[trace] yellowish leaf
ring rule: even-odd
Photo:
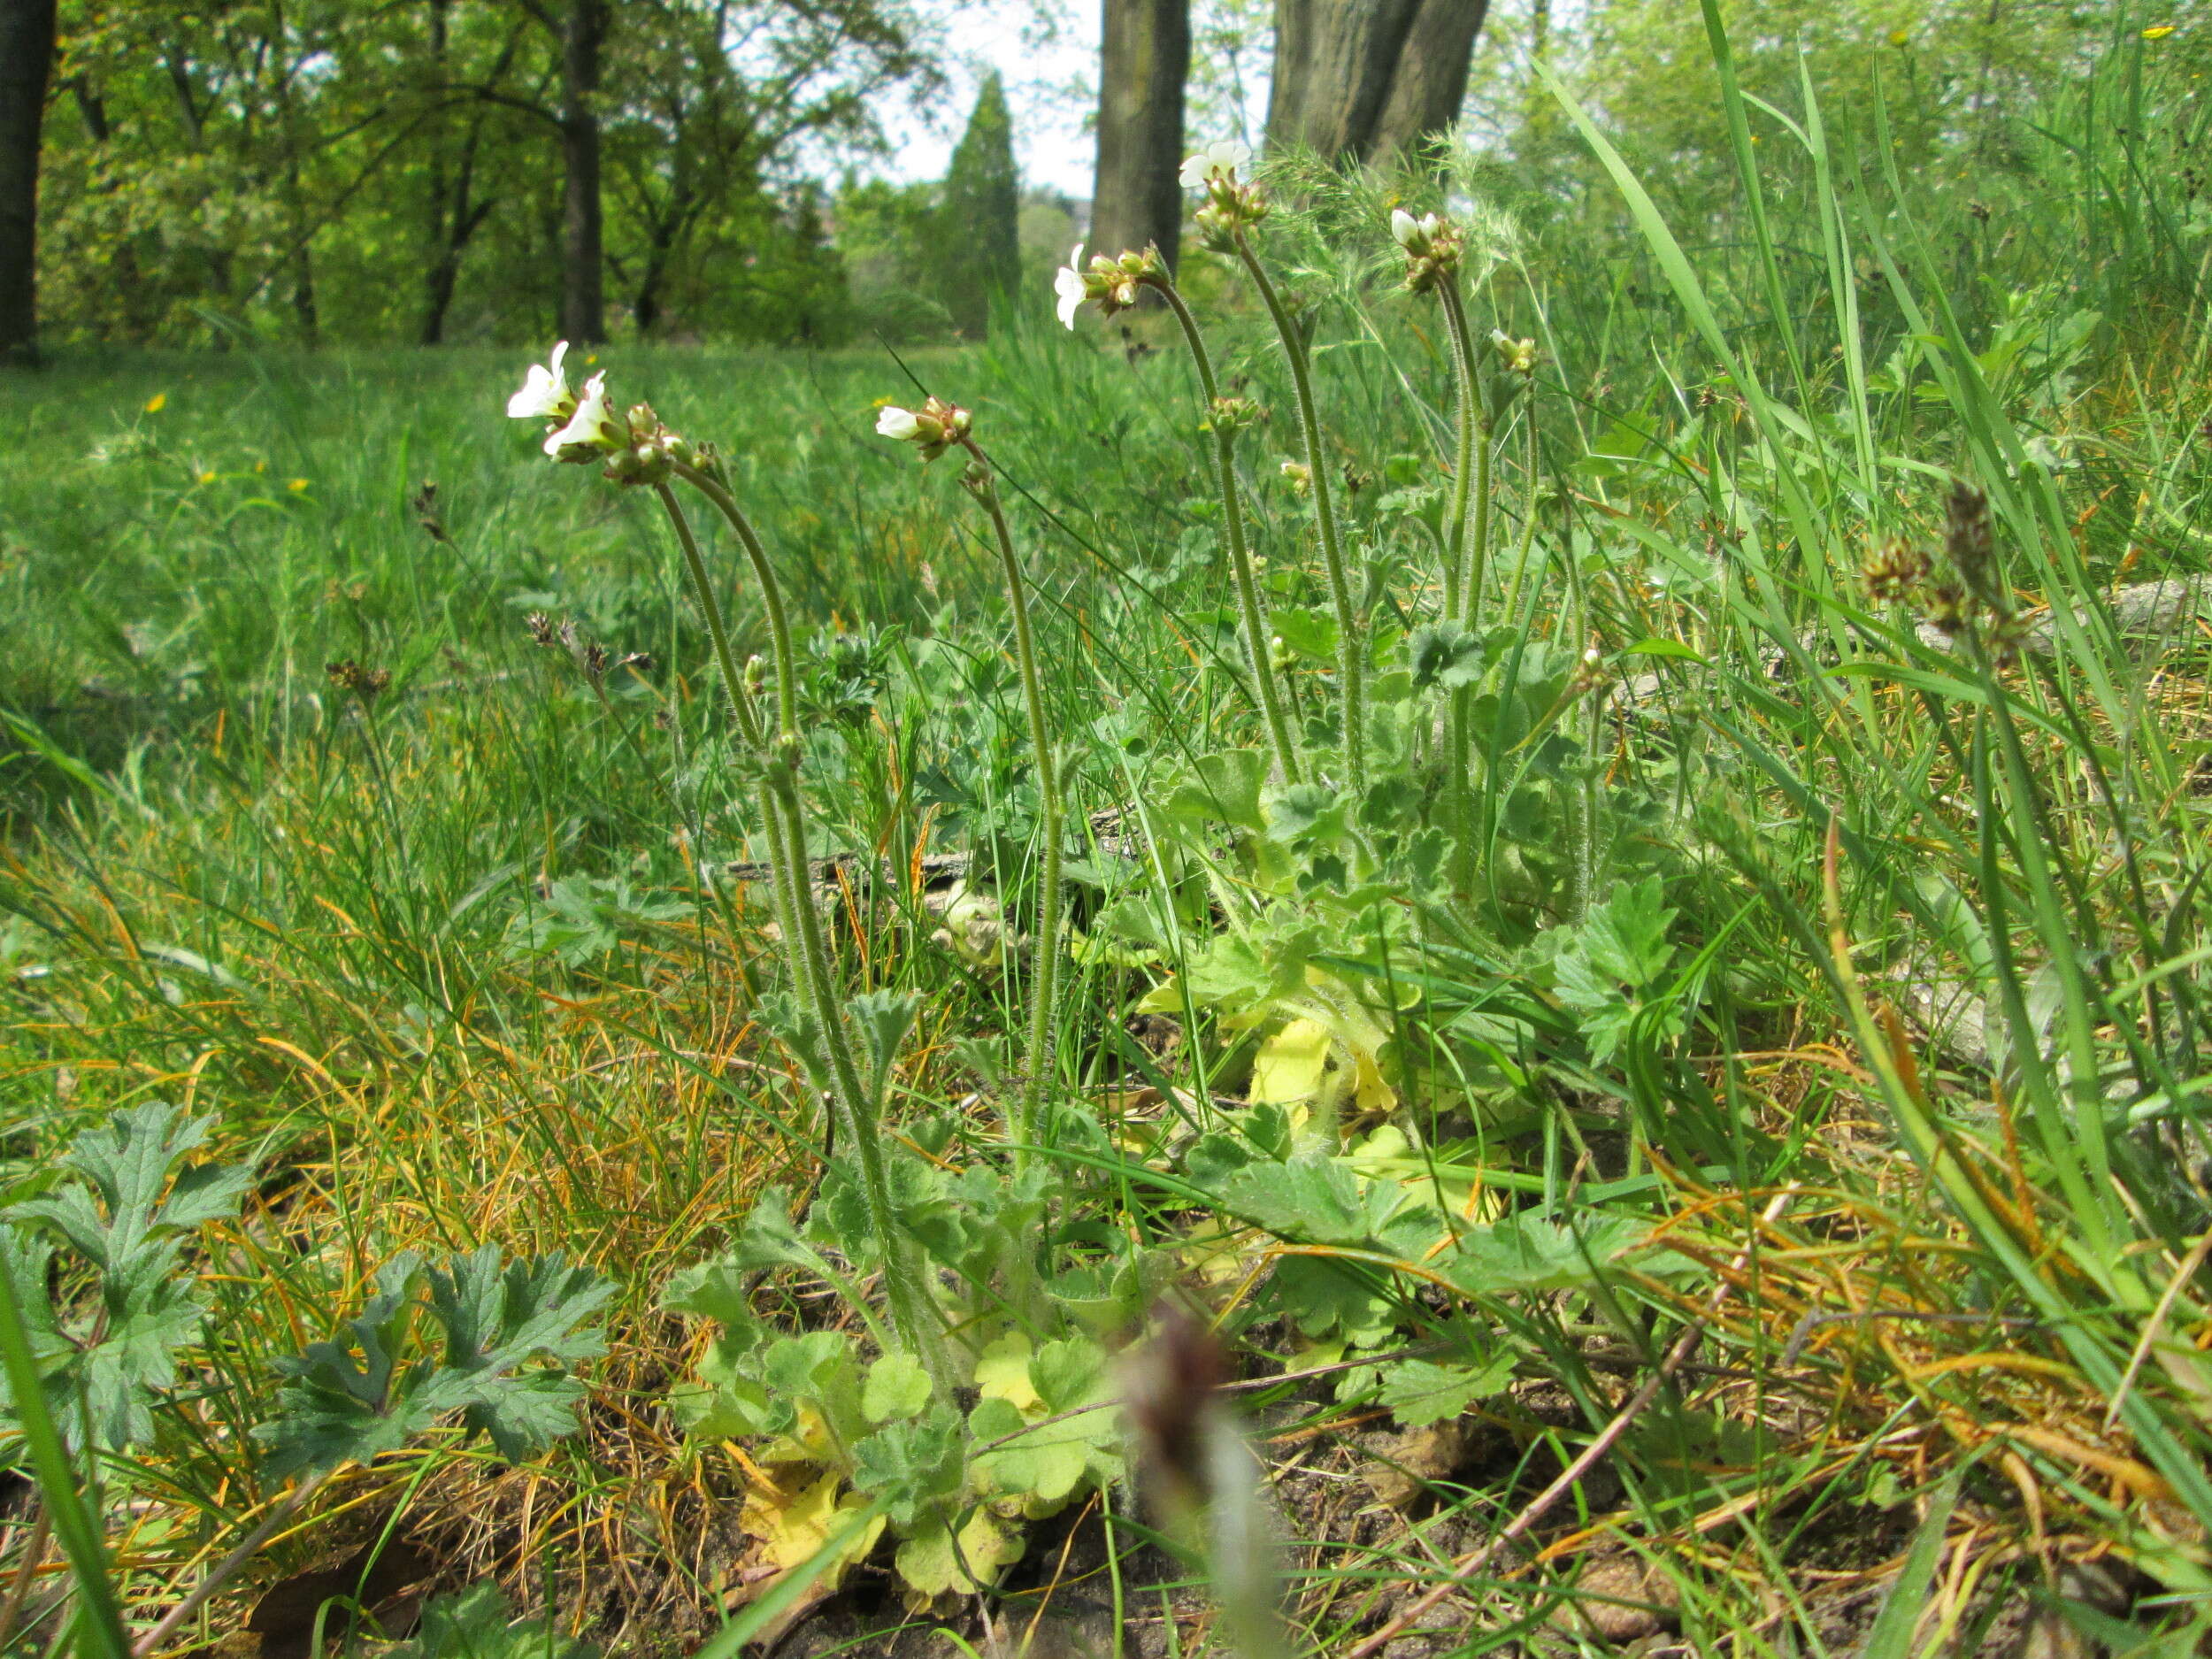
[[[949,1592],[968,1592],[994,1583],[1006,1566],[1019,1559],[1023,1550],[1023,1540],[987,1509],[979,1507],[958,1529],[956,1550],[952,1530],[942,1520],[933,1520],[902,1544],[896,1554],[896,1565],[908,1587],[907,1602],[916,1610]]]
[[[856,1493],[841,1492],[842,1478],[833,1471],[796,1490],[765,1484],[749,1488],[740,1520],[745,1532],[762,1540],[764,1560],[786,1571],[811,1561],[868,1502]],[[838,1559],[826,1571],[824,1581],[833,1585],[852,1563],[864,1557],[880,1536],[886,1522],[879,1516],[841,1548]]]
[[[1042,1402],[1031,1380],[1029,1368],[1032,1351],[1027,1337],[1018,1332],[1010,1332],[987,1346],[979,1356],[974,1378],[982,1397],[1005,1399],[1026,1415],[1041,1409]]]
[[[1294,1019],[1262,1044],[1255,1059],[1248,1096],[1254,1104],[1288,1104],[1310,1099],[1319,1090],[1327,1067],[1332,1041],[1328,1029],[1313,1019]]]

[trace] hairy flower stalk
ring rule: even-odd
[[[1291,371],[1326,580],[1339,628],[1339,662],[1347,767],[1354,792],[1363,792],[1367,779],[1367,731],[1365,687],[1367,646],[1362,612],[1354,599],[1343,550],[1304,340],[1248,241],[1240,231],[1236,249],[1275,325]]]
[[[1339,669],[1347,770],[1353,790],[1363,793],[1367,780],[1366,641],[1362,612],[1353,595],[1336,514],[1304,338],[1253,249],[1248,233],[1267,216],[1267,203],[1257,187],[1240,180],[1240,170],[1248,164],[1251,152],[1242,144],[1224,143],[1187,159],[1180,178],[1186,188],[1204,188],[1208,202],[1194,216],[1202,238],[1210,249],[1236,256],[1252,280],[1279,337],[1290,369],[1298,411],[1302,447],[1332,603],[1339,626]]]
[[[872,1092],[865,1086],[834,982],[829,951],[805,868],[805,808],[798,780],[802,746],[798,732],[795,657],[780,585],[757,532],[719,477],[715,455],[669,431],[644,404],[618,414],[606,396],[603,374],[593,376],[579,396],[570,394],[562,373],[563,345],[544,367],[534,367],[507,408],[511,417],[562,423],[546,438],[545,451],[557,460],[581,465],[603,462],[603,475],[617,483],[652,488],[675,532],[740,733],[763,770],[763,829],[772,871],[774,899],[788,965],[827,1070],[826,1092],[860,1177],[858,1184],[883,1262],[885,1296],[894,1332],[944,1386],[949,1379],[940,1328],[919,1269],[892,1203]],[[672,478],[690,485],[710,501],[733,529],[754,571],[770,629],[776,695],[773,731],[762,718],[748,680],[740,672],[709,569],[671,483]]]
[[[1391,234],[1409,257],[1406,286],[1411,292],[1438,294],[1453,355],[1456,388],[1453,481],[1442,562],[1443,617],[1448,622],[1471,626],[1484,584],[1489,542],[1494,423],[1486,402],[1459,280],[1463,242],[1458,227],[1432,212],[1417,219],[1401,209],[1391,215]],[[1472,886],[1477,834],[1472,749],[1472,686],[1462,686],[1450,693],[1446,759],[1448,815],[1457,846],[1455,880],[1463,893]]]
[[[1000,557],[1014,627],[1018,667],[1023,688],[1040,796],[1041,848],[1027,1041],[1014,1128],[1018,1164],[1027,1163],[1028,1149],[1041,1144],[1045,1090],[1054,1058],[1061,958],[1064,804],[1028,603],[1027,582],[1001,503],[988,457],[972,437],[970,412],[932,396],[919,411],[887,407],[878,419],[879,434],[916,444],[925,463],[956,446],[970,457],[960,481],[988,517]]]
[[[1235,467],[1237,437],[1259,414],[1247,400],[1223,397],[1197,321],[1176,287],[1156,248],[1094,259],[1087,271],[1081,265],[1082,245],[1079,243],[1054,282],[1061,320],[1071,329],[1079,307],[1091,303],[1108,317],[1135,303],[1137,288],[1148,287],[1162,296],[1179,323],[1200,380],[1207,428],[1211,434],[1225,533],[1239,599],[1246,657],[1279,772],[1286,784],[1302,781],[1302,770],[1273,658],[1271,626],[1254,572]]]
[[[756,573],[770,628],[775,684],[777,728],[772,738],[757,745],[765,778],[764,820],[780,820],[769,835],[771,859],[781,865],[786,948],[803,1004],[815,1021],[830,1075],[829,1094],[839,1110],[882,1258],[886,1301],[896,1336],[941,1380],[948,1372],[938,1325],[919,1269],[891,1199],[873,1093],[864,1083],[835,984],[829,950],[805,864],[805,808],[799,783],[802,746],[796,707],[797,668],[780,588],[757,534],[726,488],[700,468],[679,465],[676,473],[708,496],[736,534]],[[694,587],[718,644],[718,655],[726,677],[731,664],[717,602],[695,549],[688,555]],[[741,679],[727,680],[733,703],[743,703],[748,696]]]

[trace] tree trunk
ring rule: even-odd
[[[1419,159],[1423,145],[1448,132],[1458,118],[1466,96],[1474,46],[1487,9],[1487,0],[1425,0],[1405,36],[1395,74],[1378,117],[1368,152],[1372,159],[1394,156]]]
[[[43,114],[56,41],[57,0],[0,0],[0,361],[33,362],[36,357],[35,243],[40,148]]]
[[[1450,128],[1464,98],[1474,43],[1487,10],[1487,0],[1276,0],[1277,40],[1267,127],[1270,144],[1306,146],[1330,160],[1380,161],[1417,153],[1422,143]]]
[[[564,337],[576,345],[596,345],[605,342],[600,127],[595,101],[610,15],[604,0],[572,0],[563,22],[560,131],[564,171],[561,329]]]
[[[1096,169],[1089,242],[1093,251],[1110,255],[1156,244],[1172,269],[1179,257],[1183,200],[1179,177],[1183,149],[1185,86],[1190,55],[1188,0],[1104,0]]]

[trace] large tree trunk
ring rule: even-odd
[[[564,167],[561,330],[564,338],[578,345],[595,345],[605,342],[603,257],[600,124],[595,104],[609,17],[605,0],[571,0],[562,27],[562,99],[559,125]]]
[[[1178,173],[1183,158],[1184,91],[1190,55],[1188,0],[1103,0],[1102,77],[1096,165],[1089,242],[1093,250],[1108,256],[1156,243],[1172,268],[1179,257],[1183,201]]]
[[[35,241],[41,133],[56,41],[57,0],[0,0],[0,361],[31,362],[36,357]]]
[[[1330,160],[1385,161],[1394,156],[1414,156],[1422,143],[1449,129],[1465,96],[1474,42],[1487,11],[1487,0],[1276,0],[1277,37],[1267,128],[1270,144],[1306,146]]]

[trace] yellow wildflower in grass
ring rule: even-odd
[[[2175,26],[2169,24],[2149,27],[2141,31],[2141,38],[2147,41],[2156,41],[2164,39],[2175,32]]]
[[[166,393],[157,393],[143,404],[143,412],[150,414],[158,412],[166,405]]]
[[[207,485],[216,481],[218,475],[213,470],[202,470],[197,472],[196,481],[201,485]]]
[[[1902,47],[1908,44],[1910,37],[1909,31],[1902,28],[1891,31],[1887,38],[1892,46]]]
[[[310,480],[304,478],[295,478],[288,480],[287,488],[295,494],[303,493],[310,488]]]

